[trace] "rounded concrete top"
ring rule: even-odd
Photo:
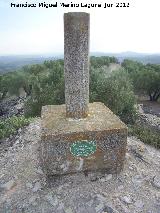
[[[64,16],[77,17],[83,17],[88,16],[91,14],[84,12],[67,12],[69,13],[64,13]]]

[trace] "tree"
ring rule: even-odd
[[[131,61],[133,60],[127,60],[127,59],[123,61],[122,65],[126,70],[128,72],[133,84],[135,92],[139,94],[146,94],[150,97],[150,101],[157,101],[160,96],[160,65],[153,64],[149,64],[145,65],[139,62]]]
[[[103,56],[99,57],[92,56],[90,59],[91,65],[91,66],[95,68],[99,68],[103,66],[109,66],[110,63],[118,63],[118,60],[114,57]]]
[[[124,60],[121,64],[122,67],[125,68],[126,71],[131,74],[136,72],[136,73],[143,69],[145,65],[144,66],[141,62],[133,61],[129,59],[124,59]]]
[[[158,72],[149,69],[145,69],[141,71],[137,77],[137,81],[136,86],[138,90],[139,90],[143,93],[149,95],[150,99],[150,101],[157,101],[160,96],[160,71]]]
[[[63,67],[61,61],[58,60],[53,62],[49,62],[49,64],[45,63],[46,68],[43,72],[39,72],[37,76],[32,74],[32,81],[31,79],[32,85],[32,90],[30,98],[29,98],[25,104],[25,114],[27,117],[32,116],[39,116],[41,111],[42,106],[47,105],[60,104],[64,103],[64,82]]]

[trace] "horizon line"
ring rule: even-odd
[[[25,53],[19,54],[21,53],[15,54],[0,54],[0,57],[13,56],[34,56],[47,57],[51,56],[50,57],[53,55],[54,56],[64,55],[64,52],[59,52],[51,53],[47,52],[49,53]],[[97,53],[102,54],[110,54],[114,55],[115,53],[115,55],[120,54],[132,54],[147,55],[160,55],[160,52],[151,52],[153,53],[145,52],[139,52],[129,51],[115,52],[111,52],[95,51],[91,51],[90,54],[96,54],[94,53],[99,54]]]

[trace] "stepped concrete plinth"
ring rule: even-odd
[[[88,116],[84,119],[74,119],[66,117],[66,109],[65,105],[54,105],[44,106],[42,109],[42,134],[41,139],[42,161],[43,169],[47,175],[58,175],[76,173],[82,171],[102,171],[108,173],[118,173],[122,170],[125,157],[127,137],[127,129],[124,123],[107,108],[104,104],[97,102],[89,104],[89,112]]]

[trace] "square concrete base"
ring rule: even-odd
[[[76,173],[82,171],[102,171],[108,173],[118,173],[122,170],[125,156],[127,139],[127,128],[123,122],[116,116],[102,103],[97,102],[95,103],[89,103],[89,113],[87,118],[78,120],[67,118],[66,117],[65,105],[56,105],[44,106],[42,109],[42,132],[40,148],[40,155],[42,162],[43,169],[48,176],[53,175],[58,175]]]

